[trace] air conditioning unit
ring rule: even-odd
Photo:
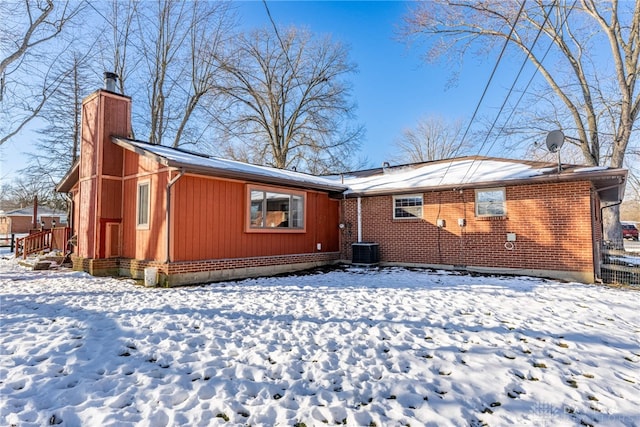
[[[379,263],[379,243],[363,242],[357,243],[352,243],[352,264],[363,265],[374,265]]]

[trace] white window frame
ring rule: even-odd
[[[150,227],[150,219],[151,197],[151,180],[145,180],[137,182],[136,203],[136,228],[141,229],[148,230]],[[146,186],[147,190],[147,194],[146,207],[146,212],[142,212],[141,210],[143,206],[141,203],[141,188]],[[146,218],[140,218],[145,214]]]
[[[507,215],[506,196],[506,189],[503,187],[498,187],[494,188],[475,189],[475,213],[476,217],[504,217]],[[481,201],[482,195],[484,193],[501,193],[501,200],[497,200]],[[500,203],[501,205],[501,209],[496,209]]]
[[[404,195],[393,195],[393,220],[408,220],[423,219],[423,207],[424,205],[423,194],[408,194]],[[418,215],[408,216],[397,216],[397,209],[403,208],[420,208],[416,213]],[[398,206],[398,201],[403,199],[420,199],[420,205],[404,205]],[[403,210],[408,213],[412,213],[408,210]]]

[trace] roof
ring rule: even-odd
[[[252,164],[195,153],[180,149],[173,148],[120,137],[113,137],[112,142],[128,150],[156,161],[166,166],[178,168],[188,172],[204,175],[245,180],[267,184],[291,186],[299,188],[319,190],[338,193],[345,191],[347,187],[335,180],[303,173]]]
[[[562,170],[558,174],[558,165],[553,163],[524,161],[518,160],[472,156],[451,159],[380,168],[347,173],[333,178],[350,187],[344,194],[349,197],[372,195],[393,194],[450,189],[476,188],[544,182],[554,182],[588,180],[592,182],[601,195],[602,200],[610,202],[619,201],[623,198],[627,170],[602,167],[588,167],[572,165],[562,165]]]
[[[622,169],[562,164],[560,172],[556,163],[543,162],[476,156],[472,156],[363,170],[327,177],[320,177],[304,173],[257,165],[200,154],[184,150],[121,137],[111,137],[114,143],[128,150],[166,166],[176,168],[188,173],[249,181],[271,185],[277,185],[339,193],[351,197],[447,190],[448,189],[485,188],[509,185],[577,181],[590,181],[599,194],[602,201],[616,203],[622,201],[628,171]],[[79,167],[77,162],[56,188],[59,192],[68,192],[79,180]]]
[[[3,212],[0,210],[0,216],[22,216],[33,217],[33,206],[29,206],[27,207],[21,208]],[[43,206],[39,206],[37,211],[38,216],[47,216],[62,217],[66,217],[66,213],[61,211],[56,211],[49,208]]]

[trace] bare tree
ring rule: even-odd
[[[100,51],[102,54],[101,60],[104,70],[114,72],[118,77],[118,89],[120,93],[125,94],[129,93],[130,88],[126,83],[139,65],[140,58],[138,57],[131,59],[132,51],[135,53],[134,38],[134,20],[137,14],[139,2],[112,0],[110,9],[104,13],[108,16],[106,22],[106,32],[101,27],[97,30],[104,33],[105,37],[100,40],[103,47]]]
[[[64,210],[66,206],[66,202],[60,194],[53,191],[54,184],[45,180],[39,179],[36,177],[30,177],[24,176],[15,180],[11,183],[2,186],[2,196],[0,200],[4,209],[18,208],[33,205],[34,196],[37,196],[39,205],[57,209]]]
[[[162,0],[155,3],[138,4],[134,11],[136,27],[137,53],[141,65],[137,77],[138,81],[146,82],[147,93],[146,120],[145,126],[148,130],[150,142],[155,144],[168,143],[176,147],[185,143],[196,143],[195,138],[185,142],[185,133],[192,117],[195,113],[203,96],[212,89],[216,68],[215,58],[222,56],[221,51],[231,36],[234,17],[228,3],[200,1],[184,2],[176,2],[169,0]]]
[[[51,0],[0,1],[0,50],[3,54],[0,58],[0,145],[16,135],[32,120],[37,116],[53,91],[60,85],[61,76],[52,72],[57,55],[54,51],[46,49],[53,40],[57,40],[65,29],[84,7],[82,4],[68,1],[55,2]]]
[[[460,121],[449,123],[442,117],[430,116],[419,119],[415,127],[410,129],[403,130],[402,136],[393,143],[397,154],[391,159],[398,163],[413,163],[444,159],[450,158],[465,154],[468,149],[471,148],[471,144],[461,141],[462,122]]]
[[[433,58],[441,57],[445,52],[448,59],[458,59],[470,50],[485,54],[493,46],[506,40],[522,52],[543,77],[549,90],[545,93],[538,91],[532,95],[541,101],[552,95],[565,110],[556,116],[572,142],[579,146],[586,164],[623,167],[625,156],[640,110],[640,90],[637,83],[640,73],[640,0],[620,2],[616,0],[602,1],[594,0],[558,1],[550,3],[539,0],[527,2],[520,15],[518,3],[495,0],[480,2],[462,2],[451,0],[435,0],[417,4],[406,17],[405,34],[409,37],[435,37],[428,55]],[[605,210],[610,215],[605,232],[609,239],[621,240],[620,230],[615,226],[619,221],[618,209]],[[544,117],[548,109],[536,112]]]
[[[263,29],[239,36],[237,50],[227,58],[220,58],[226,77],[219,88],[227,102],[221,122],[225,124],[225,132],[233,137],[226,141],[225,153],[234,158],[275,167],[324,172],[347,169],[363,133],[362,127],[352,123],[355,106],[350,100],[350,84],[345,78],[356,70],[356,66],[348,61],[348,51],[344,46],[328,38],[316,39],[309,32],[291,27],[281,35],[271,30]]]
[[[90,59],[80,52],[73,52],[65,62],[60,65],[60,74],[69,76],[62,81],[57,90],[52,94],[49,102],[41,111],[40,117],[47,125],[37,131],[41,136],[36,143],[28,165],[22,172],[27,175],[49,180],[50,182],[55,183],[65,175],[78,158],[81,135],[81,119],[82,101],[93,89]]]

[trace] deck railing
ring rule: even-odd
[[[59,250],[66,251],[70,236],[71,230],[69,227],[59,227],[52,229],[39,231],[22,238],[18,238],[16,241],[15,256],[17,257],[21,256],[25,259],[31,254],[40,252],[46,250]]]

